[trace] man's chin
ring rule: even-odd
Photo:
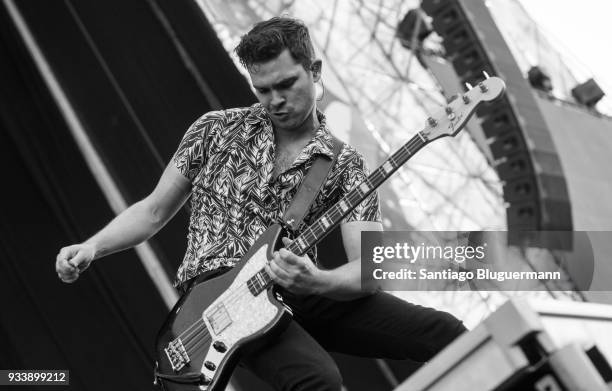
[[[272,122],[275,127],[289,130],[290,129],[296,126],[295,122],[292,118],[288,116],[284,117],[273,116],[272,118]]]

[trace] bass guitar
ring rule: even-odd
[[[180,298],[168,316],[159,333],[156,345],[156,382],[161,383],[162,389],[170,391],[202,390],[219,391],[224,389],[242,353],[262,344],[282,331],[291,320],[291,310],[282,303],[282,298],[273,291],[271,279],[264,268],[271,258],[274,251],[282,247],[283,228],[279,225],[272,225],[258,239],[236,266],[224,272],[212,271],[192,284]],[[335,228],[349,212],[359,204],[417,152],[427,144],[443,136],[455,136],[463,127],[481,103],[491,101],[502,95],[505,90],[505,83],[498,77],[488,77],[428,119],[424,128],[368,176],[366,180],[351,191],[293,240],[286,249],[301,256]]]

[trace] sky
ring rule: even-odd
[[[554,41],[558,42],[570,51],[577,60],[592,72],[602,89],[606,92],[607,96],[612,96],[612,0],[519,0],[522,5],[543,30],[551,35]]]

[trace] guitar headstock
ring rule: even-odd
[[[465,125],[471,116],[475,111],[479,104],[494,100],[503,95],[506,87],[504,81],[497,77],[488,77],[485,72],[486,79],[482,81],[475,87],[467,86],[470,88],[467,92],[448,104],[441,110],[427,120],[426,127],[421,133],[428,141],[431,141],[444,136],[455,136]]]

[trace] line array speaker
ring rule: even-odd
[[[482,128],[489,141],[489,148],[495,160],[495,168],[504,185],[504,198],[507,204],[507,221],[509,230],[572,230],[571,207],[565,179],[558,155],[546,123],[539,109],[530,85],[518,66],[483,0],[422,0],[421,8],[432,18],[432,25],[437,34],[441,36],[446,54],[462,83],[476,84],[482,79],[483,71],[503,78],[507,84],[507,91],[504,97],[479,109],[476,114],[482,121]]]

